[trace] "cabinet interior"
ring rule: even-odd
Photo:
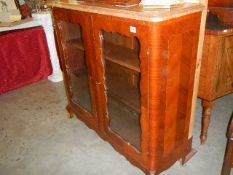
[[[90,113],[92,113],[92,110],[90,94],[89,79],[85,55],[85,48],[83,43],[82,32],[82,28],[79,24],[75,24],[68,22],[61,21],[59,24],[60,31],[62,31],[62,46],[64,51],[65,59],[65,64],[68,74],[68,79],[70,86],[71,99],[73,103],[77,104]]]
[[[139,48],[140,47],[139,40],[135,37],[127,37],[118,33],[114,33],[102,31],[103,41],[102,40],[103,57],[103,61],[105,65],[105,78],[106,88],[107,102],[109,125],[109,129],[139,150],[141,149],[141,131],[140,118],[141,114],[140,109],[140,71]]]

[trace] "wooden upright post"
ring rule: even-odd
[[[208,4],[208,0],[198,0],[195,2],[201,2],[205,7],[205,8],[202,13],[201,23],[200,30],[199,41],[197,58],[196,69],[195,78],[193,94],[192,106],[191,115],[189,135],[189,137],[190,139],[193,135],[193,130],[195,117],[195,113],[197,97],[199,82],[200,71],[201,65],[202,56],[203,46],[204,38],[205,28],[207,12]],[[191,1],[196,1],[194,0],[188,0]]]

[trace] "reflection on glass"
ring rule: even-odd
[[[85,50],[83,46],[82,36],[81,29],[80,25],[67,22],[60,22],[59,26],[62,33],[62,45],[64,50],[65,58],[65,65],[69,75],[69,81],[72,97],[71,97],[73,102],[79,105],[89,112],[91,113],[92,111],[90,94],[89,87],[88,79],[88,75],[85,57]]]
[[[108,115],[110,123],[110,129],[139,150],[140,150],[141,137],[140,114],[140,78],[139,55],[139,43],[136,37],[132,38],[127,37],[116,33],[109,33],[102,31],[103,39],[103,57],[105,64],[105,75],[106,81],[107,97]]]

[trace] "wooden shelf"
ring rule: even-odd
[[[73,46],[83,51],[85,51],[82,40],[83,39],[79,38],[77,39],[73,39],[68,41],[68,43],[72,44]]]
[[[141,150],[141,130],[140,117],[140,113],[135,112],[123,105],[113,98],[108,105],[108,116],[110,120],[109,128],[115,133],[123,138],[125,142],[129,143],[135,147],[139,150]]]
[[[140,107],[138,102],[137,104],[137,100],[134,98],[130,98],[129,96],[126,100],[126,98],[122,98],[122,96],[120,96],[114,93],[110,92],[109,93],[109,97],[120,103],[126,107],[130,110],[132,110],[137,113],[140,113]]]
[[[140,113],[140,91],[139,93],[137,89],[131,87],[127,87],[118,82],[112,81],[111,80],[111,85],[108,86],[108,91],[107,91],[110,98],[112,98],[122,104],[126,106],[132,110],[136,112]]]
[[[129,69],[131,69],[135,71],[140,72],[139,62],[139,58],[138,54],[135,50],[131,50],[131,49],[116,45],[115,45],[111,43],[105,42],[104,45],[104,58],[110,61],[120,65]]]

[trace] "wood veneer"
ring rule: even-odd
[[[187,161],[193,153],[191,146],[192,138],[189,138],[189,131],[193,90],[196,64],[197,50],[201,13],[198,12],[165,21],[157,22],[152,22],[119,17],[95,13],[54,7],[53,12],[56,29],[56,33],[63,70],[66,90],[67,91],[68,103],[67,109],[71,115],[74,114],[88,126],[96,131],[102,138],[110,143],[115,149],[126,157],[130,162],[143,170],[146,174],[156,175],[168,168],[178,160],[182,159],[183,163]],[[109,103],[111,96],[117,99],[116,91],[110,87],[107,77],[110,75],[106,66],[105,58],[111,64],[119,66],[112,69],[114,74],[118,72],[122,75],[129,77],[129,81],[121,80],[119,86],[135,88],[139,85],[140,95],[140,104],[123,104],[132,110],[141,112],[139,122],[135,121],[135,125],[140,123],[140,139],[127,140],[118,133],[111,126],[112,119],[109,113],[110,108]],[[82,29],[82,38],[86,61],[92,107],[92,113],[88,112],[80,105],[74,104],[72,98],[73,90],[70,83],[70,70],[67,66],[67,60],[70,54],[67,50],[69,43],[65,42],[64,37],[69,30],[60,26],[62,22],[67,22],[71,24],[78,24]],[[118,104],[128,102],[127,98],[117,98],[123,100]],[[107,39],[112,33],[117,39]],[[104,47],[105,40],[113,42]],[[135,27],[136,32],[129,31],[131,27]],[[135,37],[139,42],[139,48],[135,42]],[[108,34],[103,36],[103,31]],[[140,73],[139,80],[136,76]],[[134,62],[137,58],[140,62]],[[134,95],[132,98],[139,98]],[[138,142],[140,146],[135,146]],[[140,84],[134,83],[139,81]],[[121,91],[117,92],[121,95]],[[138,132],[137,128],[134,132]]]

